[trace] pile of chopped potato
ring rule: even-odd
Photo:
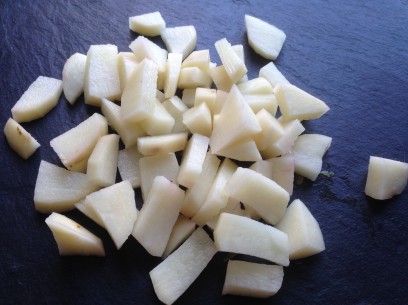
[[[209,50],[196,50],[197,34],[193,25],[168,28],[159,11],[129,18],[130,29],[140,34],[129,46],[131,52],[118,52],[116,45],[91,45],[86,55],[75,53],[66,62],[62,72],[62,81],[41,76],[32,84],[15,105],[4,130],[11,147],[24,158],[28,158],[40,145],[19,123],[41,118],[57,104],[62,91],[70,104],[74,104],[83,92],[86,104],[100,107],[100,113],[95,113],[80,124],[53,139],[50,144],[66,168],[41,161],[34,193],[36,211],[52,214],[45,220],[54,235],[60,255],[106,255],[102,241],[88,230],[60,213],[76,208],[107,230],[118,250],[132,236],[153,256],[162,257],[163,261],[149,273],[158,299],[167,304],[172,304],[184,293],[218,251],[244,254],[265,259],[269,264],[229,260],[223,293],[265,298],[274,295],[281,287],[283,279],[283,266],[288,266],[290,261],[314,255],[324,250],[325,246],[319,225],[304,203],[297,198],[290,203],[295,173],[314,181],[322,170],[322,158],[330,146],[332,138],[318,134],[306,134],[302,121],[316,119],[330,110],[326,103],[290,83],[271,62],[259,70],[259,77],[249,80],[242,45],[232,45],[225,37],[214,43],[222,65],[212,62]],[[245,21],[249,45],[261,56],[274,60],[278,56],[286,37],[283,31],[257,18],[246,15]],[[144,202],[140,212],[136,208],[134,188],[140,188]],[[167,49],[162,48],[144,36],[161,36]],[[251,166],[244,168],[241,161],[252,162]],[[115,181],[118,168],[122,181]],[[203,228],[214,233],[212,239]],[[108,135],[108,127],[117,132]]]

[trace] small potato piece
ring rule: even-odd
[[[13,119],[18,123],[31,121],[42,117],[57,105],[60,96],[62,91],[62,81],[54,78],[39,76],[29,87],[15,104],[11,110]]]
[[[289,82],[277,68],[273,62],[270,62],[270,63],[261,68],[259,72],[259,77],[263,77],[264,78],[270,83],[273,88],[277,85],[280,84],[290,84]]]
[[[6,123],[4,129],[4,133],[6,137],[7,141],[12,149],[19,155],[24,159],[28,159],[37,149],[40,145],[37,140],[32,137],[30,133],[29,133],[19,124],[11,118],[9,118]]]
[[[158,36],[162,30],[167,26],[159,11],[154,12],[150,13],[129,17],[129,26],[130,30],[145,36]]]
[[[164,83],[164,92],[165,98],[170,98],[174,96],[176,92],[177,88],[178,81],[181,68],[182,58],[182,54],[180,53],[168,53],[168,58],[166,66],[165,78]]]
[[[152,155],[165,154],[178,151],[183,150],[187,142],[188,133],[179,133],[177,134],[171,134],[167,135],[155,136],[142,137],[138,138],[137,145],[139,152],[145,155]]]
[[[208,137],[211,135],[212,127],[212,117],[211,112],[206,103],[202,103],[199,105],[191,108],[187,110],[183,113],[183,122],[185,126],[187,126],[191,133],[196,133],[201,134]]]
[[[75,103],[78,97],[83,93],[84,89],[84,83],[85,71],[87,56],[83,54],[79,53],[75,53],[68,58],[64,65],[62,73],[62,81],[63,91],[66,98],[71,105]]]
[[[188,131],[188,129],[183,122],[183,113],[188,110],[188,108],[182,101],[179,97],[175,96],[174,96],[168,100],[165,100],[162,104],[163,106],[167,111],[174,119],[175,120],[173,128],[171,131],[173,133],[177,133],[184,132]]]
[[[197,41],[197,34],[194,26],[191,25],[187,26],[182,26],[171,28],[166,28],[162,29],[161,33],[161,37],[167,48],[169,52],[176,53],[181,53],[183,60],[195,49]]]
[[[174,226],[170,235],[169,240],[163,253],[162,258],[165,258],[171,253],[187,239],[194,231],[196,227],[196,223],[192,221],[184,216],[180,214]]]
[[[222,38],[224,39],[219,40],[215,43],[215,47],[218,53],[222,63],[223,64],[228,75],[234,84],[235,83],[242,79],[245,75],[247,73],[247,69],[244,63],[241,59],[236,53],[233,49],[231,45],[226,38]]]
[[[143,156],[139,151],[136,145],[119,151],[118,160],[118,169],[122,180],[128,180],[131,184],[133,188],[141,187],[140,186],[141,181],[139,165],[139,161]]]
[[[408,163],[393,160],[374,156],[370,156],[365,191],[366,195],[378,200],[382,200],[389,199],[403,192],[407,184],[408,178]]]

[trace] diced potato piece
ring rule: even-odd
[[[187,58],[186,57],[182,64],[182,68],[189,67],[197,67],[204,71],[207,71],[209,67],[210,59],[210,53],[208,49],[204,50],[193,51]]]
[[[46,218],[45,222],[52,232],[53,235],[58,247],[59,253],[61,256],[80,255],[87,256],[91,255],[98,256],[105,256],[105,253],[102,241],[92,233],[71,219],[63,215],[54,212]]]
[[[328,111],[329,107],[322,101],[293,85],[287,84],[285,85],[279,84],[274,88],[274,92],[278,102],[280,110],[282,114],[282,118],[286,121],[297,119],[302,120],[307,120],[316,119],[320,117]]]
[[[245,59],[244,48],[242,44],[237,44],[239,45],[233,45],[232,48],[234,52],[235,52],[245,65]],[[239,83],[248,81],[248,77],[246,73],[238,82]]]
[[[118,57],[118,73],[119,71],[120,85],[121,91],[122,93],[124,89],[129,78],[136,68],[139,62],[137,60],[133,52],[119,52]]]
[[[275,142],[279,139],[285,134],[285,130],[279,121],[270,113],[267,110],[263,109],[256,114],[256,117],[262,129],[262,131],[253,137],[260,151],[268,148],[267,147],[271,145],[271,143]]]
[[[144,59],[137,67],[130,77],[123,91],[121,102],[121,118],[127,123],[136,123],[144,120],[151,116],[155,108],[157,80],[157,72],[158,74],[157,66],[154,62],[148,59]]]
[[[8,142],[10,146],[18,155],[24,159],[28,159],[40,146],[36,139],[29,133],[19,124],[11,118],[9,118],[6,123],[4,127],[4,133]]]
[[[186,191],[186,195],[183,204],[181,208],[181,213],[185,216],[190,218],[195,215],[200,208],[204,201],[211,187],[215,177],[217,173],[218,168],[220,164],[220,160],[214,155],[208,152],[205,159],[203,164],[202,171],[197,181],[192,188],[190,188]]]
[[[84,90],[85,103],[94,106],[100,106],[102,97],[111,100],[120,100],[121,92],[118,65],[118,48],[114,45],[106,44],[108,45],[91,45],[88,51],[86,65],[85,69]]]
[[[211,112],[206,103],[202,103],[199,105],[191,108],[187,110],[183,113],[183,124],[188,128],[191,133],[196,133],[201,134],[208,137],[211,135],[212,129],[212,117]]]
[[[248,161],[252,162],[262,160],[262,157],[258,149],[256,143],[252,140],[248,140],[250,141],[247,141],[232,145],[218,152],[217,155],[222,156],[233,159],[239,161]]]
[[[156,36],[160,35],[161,30],[162,30],[167,26],[159,11],[154,12],[150,13],[129,17],[129,26],[130,30],[145,36]]]
[[[93,115],[79,124],[75,127],[56,137],[49,142],[51,146],[57,154],[61,161],[67,169],[80,172],[85,172],[86,170],[88,159],[97,142],[100,137],[108,133],[108,125],[106,119],[101,115],[95,112]]]
[[[171,28],[166,28],[162,29],[161,33],[161,37],[167,48],[169,52],[176,53],[181,53],[184,59],[195,49],[197,41],[197,34],[194,26],[191,25],[187,26],[182,26]]]
[[[289,200],[289,196],[288,192],[272,180],[253,170],[246,168],[239,167],[224,187],[224,192],[233,198],[238,200],[254,209],[264,220],[274,225],[282,218],[286,210]]]
[[[206,103],[212,114],[216,98],[216,92],[218,92],[214,89],[208,88],[197,88],[195,94],[194,106],[198,106],[202,103]]]
[[[254,113],[256,113],[263,109],[267,110],[272,115],[274,116],[276,114],[278,106],[277,100],[274,94],[244,94],[243,96],[245,100],[251,108],[252,109]]]
[[[275,60],[279,54],[286,38],[286,36],[284,32],[276,27],[262,20],[249,15],[245,15],[245,24],[248,38],[248,42],[255,52],[263,57],[268,59]]]
[[[149,156],[144,157],[139,160],[139,165],[141,181],[141,189],[143,198],[146,200],[151,188],[153,181],[156,176],[163,176],[172,182],[176,182],[179,169],[178,161],[174,153],[170,153],[168,154],[164,154]]]
[[[75,53],[68,58],[64,65],[62,72],[62,85],[64,94],[69,103],[72,105],[76,102],[77,98],[83,93],[84,89],[84,85],[85,71],[87,56],[83,54],[79,53]]]
[[[166,68],[167,56],[168,52],[153,42],[143,36],[138,36],[129,46],[135,56],[137,61],[140,62],[147,58],[152,61],[157,65],[158,73],[164,75]]]
[[[166,66],[165,78],[164,85],[164,92],[165,98],[170,98],[174,96],[176,92],[180,71],[181,70],[182,54],[180,53],[168,53],[168,58]]]
[[[167,134],[171,133],[172,130],[175,124],[175,119],[167,111],[163,105],[156,99],[153,103],[153,107],[152,111],[146,119],[140,122],[141,127],[145,130],[148,135],[154,136]]]
[[[174,133],[184,132],[188,131],[188,130],[187,126],[183,123],[183,114],[188,108],[182,101],[179,97],[175,96],[174,96],[168,100],[164,101],[162,104],[169,114],[174,118],[175,122],[173,128],[171,132]]]
[[[251,297],[266,298],[274,295],[278,292],[282,285],[284,273],[282,266],[261,264],[243,261],[231,260],[228,262],[225,280],[222,293],[223,295],[227,294]]]
[[[218,251],[229,252],[249,255],[265,259],[283,266],[289,266],[289,259],[288,238],[287,234],[269,225],[264,224],[258,221],[242,216],[226,213],[222,213],[214,230],[214,239],[215,245]]]
[[[224,66],[220,65],[221,66],[210,67],[208,72],[212,79],[217,89],[228,92],[230,91],[234,83],[229,76]]]
[[[196,88],[193,88],[189,89],[184,89],[182,93],[182,101],[186,106],[190,108],[194,106],[195,96],[196,92]]]
[[[318,223],[306,206],[300,199],[295,199],[289,206],[283,218],[276,226],[276,228],[286,233],[288,237],[289,247],[289,257],[291,260],[305,258],[321,252],[325,250],[325,245],[320,227]]]
[[[168,242],[173,227],[177,220],[184,197],[184,191],[163,176],[157,176],[154,179],[150,190],[147,197],[146,201],[140,211],[138,217],[134,226],[132,234],[141,245],[153,256],[162,256]]]
[[[178,88],[183,89],[193,89],[199,87],[209,88],[211,86],[212,80],[209,74],[205,71],[197,67],[186,67],[181,69],[178,81]]]
[[[214,122],[212,134],[210,140],[211,151],[216,154],[220,151],[234,144],[248,140],[262,130],[257,120],[255,115],[246,102],[236,86],[234,84],[227,98],[219,115],[219,119]]]
[[[285,155],[286,156],[272,158],[267,160],[263,160],[255,162],[250,168],[260,173],[268,178],[273,180],[283,188],[292,196],[293,190],[294,177],[295,165],[295,160],[293,156]]]
[[[141,181],[139,165],[139,161],[143,156],[139,151],[136,145],[119,151],[118,158],[118,169],[122,180],[128,180],[131,184],[133,188],[141,187],[140,186]]]
[[[214,102],[213,113],[215,115],[220,113],[223,106],[228,96],[228,92],[223,91],[221,90],[217,90],[215,104]]]
[[[85,204],[83,199],[75,204],[75,208],[76,208],[82,213],[103,228],[106,229],[104,224],[102,220],[96,212],[91,206]]]
[[[81,173],[73,172],[44,161],[41,161],[39,168],[34,191],[34,202],[36,210],[42,213],[57,212],[63,212],[74,209],[75,203],[86,197],[89,194],[97,189],[94,185],[90,183],[86,175]]]
[[[54,78],[39,76],[29,87],[15,104],[11,110],[13,119],[18,123],[31,121],[42,117],[54,108],[57,104],[62,91],[62,81]]]
[[[217,251],[212,240],[202,228],[198,228],[180,247],[150,272],[150,276],[153,284],[154,289],[160,301],[166,304],[172,304],[182,295],[201,273],[208,264]]]
[[[106,99],[102,99],[101,104],[101,109],[102,113],[106,118],[110,127],[118,133],[125,146],[127,148],[132,146],[136,144],[139,137],[147,135],[146,133],[142,127],[141,127],[139,122],[134,123],[134,122],[127,123],[122,120],[121,115],[121,107],[118,105]]]
[[[222,38],[224,39],[219,40],[215,43],[215,47],[217,51],[223,65],[230,79],[235,83],[242,79],[247,72],[247,69],[244,63],[238,55],[234,51],[231,45],[226,38]]]
[[[322,158],[330,146],[333,138],[318,134],[303,134],[298,137],[295,142],[293,146],[293,156],[295,160],[295,172],[315,182],[322,168]]]
[[[248,215],[247,211],[241,208],[241,203],[237,200],[233,198],[229,197],[226,206],[220,210],[218,215],[216,215],[209,220],[207,221],[206,225],[209,229],[214,230],[218,222],[219,218],[222,213],[227,213],[241,216],[248,217]]]
[[[118,162],[119,140],[119,136],[115,134],[110,134],[101,137],[96,144],[88,160],[87,173],[88,178],[91,182],[99,187],[106,187],[114,184],[116,179],[117,168]]]
[[[272,61],[260,69],[259,73],[259,77],[263,77],[264,78],[270,83],[273,88],[279,84],[281,84],[285,85],[290,84],[289,82],[277,68]]]
[[[254,94],[258,95],[265,94],[269,94],[273,93],[273,88],[271,84],[264,78],[262,77],[258,77],[241,83],[237,85],[238,88],[242,94]]]
[[[177,176],[177,182],[185,187],[190,188],[194,186],[198,179],[203,169],[203,165],[206,155],[208,148],[209,138],[199,134],[193,134],[188,142],[185,150],[184,150],[181,162],[180,169]]]
[[[213,181],[208,193],[205,197],[205,199],[200,208],[195,214],[192,219],[194,222],[203,227],[208,221],[214,217],[226,206],[228,201],[228,197],[223,191],[225,185],[230,178],[237,169],[237,165],[226,157],[219,168],[215,178]]]
[[[162,256],[162,258],[165,258],[178,247],[195,231],[196,225],[193,221],[180,214],[177,219],[176,223],[174,225],[167,244]]]
[[[382,200],[389,199],[396,195],[401,194],[407,185],[408,177],[408,163],[398,161],[374,156],[370,156],[366,183],[365,188],[365,193],[366,195],[378,200]]]
[[[264,158],[270,158],[275,157],[286,154],[292,151],[293,147],[295,141],[298,137],[305,129],[298,119],[292,121],[286,122],[282,124],[284,131],[283,135],[278,139],[270,144],[265,150],[261,150],[261,153]]]
[[[131,233],[133,229],[138,213],[136,207],[135,197],[133,189],[129,181],[123,181],[100,190],[89,195],[84,199],[84,204],[94,211],[94,212],[102,222],[116,245],[117,249],[120,249]]]
[[[178,151],[183,150],[186,145],[188,137],[188,133],[184,133],[172,134],[167,135],[142,137],[138,138],[137,145],[139,151],[144,155],[150,155],[165,154]]]

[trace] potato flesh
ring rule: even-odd
[[[96,144],[88,160],[87,171],[87,175],[91,183],[95,184],[99,187],[106,187],[114,184],[116,179],[117,166],[118,162],[119,140],[119,136],[115,134],[111,134],[100,137]]]
[[[61,256],[72,255],[86,255],[105,256],[105,253],[102,241],[92,233],[77,223],[65,216],[54,212],[46,218],[45,222],[52,232],[53,235],[56,242]]]
[[[146,119],[140,122],[140,126],[144,129],[147,134],[152,136],[159,135],[170,134],[175,124],[175,119],[167,111],[163,105],[156,98],[153,103],[153,107],[152,111]]]
[[[208,49],[204,50],[193,51],[187,58],[186,57],[182,63],[182,68],[189,67],[197,67],[203,71],[207,71],[209,67],[210,59],[210,54]]]
[[[192,107],[184,112],[182,122],[188,129],[192,134],[197,133],[209,137],[212,131],[212,117],[211,112],[209,108],[206,103],[201,103],[200,105]]]
[[[290,84],[288,80],[285,77],[277,68],[273,62],[271,62],[266,65],[260,69],[259,73],[259,77],[263,77],[264,78],[270,83],[273,88],[279,84],[281,84],[285,85]]]
[[[283,266],[289,266],[289,258],[288,239],[287,234],[271,226],[246,217],[227,213],[222,213],[214,230],[214,241],[218,251],[230,252],[249,255],[265,259]]]
[[[164,87],[164,92],[165,98],[170,98],[175,95],[177,87],[180,72],[181,68],[182,58],[182,54],[178,53],[168,53],[168,58],[166,67]]]
[[[211,86],[212,80],[209,74],[205,71],[197,67],[186,67],[181,69],[178,81],[178,83],[177,87],[180,89],[194,89],[198,87],[203,87],[208,88]]]
[[[215,47],[223,65],[230,79],[235,83],[242,79],[247,72],[247,69],[244,63],[241,59],[235,52],[232,48],[231,44],[226,40],[228,39],[224,38],[219,40],[215,43]]]
[[[108,134],[108,125],[106,119],[101,115],[96,113],[75,127],[58,136],[50,141],[50,144],[59,157],[61,161],[67,169],[80,172],[85,172],[86,170],[88,159],[98,140],[102,136]]]
[[[120,150],[118,156],[118,169],[122,180],[128,180],[131,184],[133,188],[140,187],[141,181],[139,163],[139,161],[143,156],[139,151],[136,145],[131,147]]]
[[[6,123],[4,127],[4,133],[8,142],[10,146],[18,155],[24,159],[28,159],[40,146],[40,145],[34,137],[24,129],[21,125],[11,118],[9,118]]]
[[[280,138],[285,134],[285,130],[281,124],[271,113],[264,109],[259,111],[256,115],[256,117],[263,131],[254,136],[255,143],[256,141],[257,146],[261,151],[267,149],[272,143],[276,141]]]
[[[188,108],[182,101],[179,97],[175,96],[165,101],[162,104],[163,106],[167,111],[174,119],[174,125],[171,131],[171,133],[176,133],[188,131],[188,129],[183,122],[183,113],[188,110]]]
[[[119,52],[118,57],[118,71],[120,80],[120,84],[121,92],[122,94],[128,80],[133,72],[136,68],[139,62],[137,60],[135,56],[132,52]]]
[[[221,66],[217,66],[209,68],[209,72],[208,72],[212,79],[212,80],[217,88],[218,89],[224,91],[229,92],[234,84],[234,83],[229,76],[224,66],[220,65]]]
[[[319,253],[325,249],[325,246],[321,230],[316,220],[302,201],[296,198],[289,206],[283,218],[276,226],[276,228],[286,233],[288,237],[289,247],[289,257],[291,260],[304,258]]]
[[[108,44],[109,45],[91,45],[87,53],[87,58],[85,70],[84,91],[85,103],[94,106],[100,106],[102,97],[111,100],[119,100],[121,94],[119,73],[117,64],[118,58],[118,50],[117,46]]]
[[[176,185],[163,176],[157,176],[154,179],[146,200],[141,210],[140,211],[133,229],[132,234],[138,241],[151,255],[160,257],[162,256],[168,242],[173,227],[177,220],[184,198],[184,191],[182,190]]]
[[[45,161],[41,161],[39,168],[34,191],[34,202],[36,210],[42,213],[59,212],[64,212],[74,209],[74,204],[87,196],[89,194],[98,188],[90,182],[85,174],[67,170],[52,164]]]
[[[283,216],[286,210],[289,200],[289,193],[272,180],[250,169],[239,167],[227,183],[224,189],[224,192],[233,198],[240,201],[245,205],[252,207],[264,220],[272,224],[276,224]]]
[[[196,223],[192,221],[184,216],[180,214],[177,219],[176,223],[174,225],[172,230],[167,244],[162,256],[162,258],[165,258],[185,241],[194,231],[196,227]]]
[[[278,292],[282,285],[284,275],[282,266],[261,264],[235,260],[230,260],[228,263],[222,294],[227,294],[251,297],[264,298],[272,296]]]
[[[39,76],[27,89],[16,103],[11,109],[12,117],[17,123],[26,122],[38,119],[44,116],[56,106],[62,91],[62,81],[54,78]]]
[[[162,30],[166,27],[166,23],[160,13],[161,12],[156,11],[156,12],[149,13],[130,17],[129,20],[129,28],[133,31],[141,35],[148,36],[156,36],[160,35],[161,30]]]
[[[217,91],[215,89],[207,88],[197,88],[195,92],[194,106],[198,106],[202,104],[202,103],[206,103],[212,114],[213,112],[214,106],[216,98]]]
[[[161,302],[168,304],[173,304],[188,288],[196,279],[208,264],[217,251],[212,240],[202,228],[198,228],[181,246],[156,267],[150,273],[151,278],[155,292]]]
[[[162,29],[160,35],[168,50],[173,53],[181,53],[184,60],[195,48],[197,41],[197,34],[194,26],[190,25],[188,26],[183,26],[171,28],[166,28]]]
[[[62,72],[62,85],[64,94],[69,103],[72,105],[76,102],[77,98],[83,93],[84,89],[84,83],[85,71],[87,56],[83,54],[79,53],[75,53],[68,58],[64,65]]]
[[[401,194],[407,185],[408,177],[408,163],[375,156],[370,156],[366,183],[365,188],[365,193],[366,195],[378,200],[382,200],[389,199],[396,195]]]
[[[243,161],[254,162],[260,160],[262,160],[262,158],[261,154],[260,154],[256,144],[252,139],[248,141],[232,145],[218,152],[218,156],[222,156],[239,161]]]
[[[158,74],[161,74],[165,72],[168,52],[160,47],[156,44],[143,36],[138,36],[129,46],[135,56],[137,61],[140,62],[147,58],[156,64],[158,70]]]
[[[164,154],[183,150],[186,145],[187,141],[188,135],[187,133],[179,133],[177,134],[172,134],[159,136],[141,137],[138,138],[137,145],[139,152],[145,155],[151,155]]]

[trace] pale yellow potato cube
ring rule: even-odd
[[[210,53],[208,49],[204,50],[193,51],[187,58],[186,57],[182,63],[182,68],[189,67],[197,67],[204,71],[208,71],[210,60]]]
[[[271,85],[274,88],[276,85],[281,84],[285,85],[290,84],[288,80],[285,77],[277,68],[273,62],[270,62],[259,70],[259,77],[262,77],[266,79]]]
[[[171,134],[167,135],[142,137],[138,138],[137,145],[139,152],[145,155],[150,155],[165,154],[178,151],[183,150],[186,145],[188,138],[188,133],[184,132],[184,133]]]
[[[162,39],[166,46],[169,52],[176,53],[181,53],[184,59],[195,49],[197,41],[197,34],[194,26],[190,25],[186,26],[182,26],[170,28],[163,28],[160,34]]]
[[[194,89],[198,87],[202,87],[207,88],[211,87],[212,81],[212,80],[209,74],[205,71],[197,67],[186,67],[181,69],[178,81],[178,88],[183,89]]]
[[[24,159],[28,159],[40,146],[36,139],[29,133],[19,124],[11,118],[9,118],[6,123],[4,127],[4,133],[8,142],[10,146],[18,155]]]
[[[153,136],[162,135],[171,133],[172,130],[175,124],[175,120],[172,116],[165,108],[159,100],[155,99],[153,103],[153,108],[147,118],[140,122],[140,126],[144,129],[147,134]]]
[[[158,36],[162,30],[167,26],[162,16],[159,11],[155,11],[157,12],[148,13],[140,15],[129,17],[129,26],[130,30],[145,36]]]
[[[208,137],[211,135],[212,129],[212,117],[211,112],[209,108],[206,103],[201,103],[200,105],[192,107],[184,112],[182,122],[188,129],[192,134],[196,133],[201,134]]]
[[[224,39],[219,40],[215,43],[215,47],[223,65],[230,79],[235,83],[242,79],[247,72],[247,69],[244,62],[240,58],[233,49],[231,45],[226,38],[222,38]]]
[[[258,161],[263,159],[260,153],[254,140],[249,140],[247,141],[241,142],[227,147],[217,153],[217,155],[222,156],[239,161],[246,161],[253,162]]]
[[[72,105],[76,102],[77,98],[83,93],[84,89],[84,85],[85,71],[87,56],[83,54],[79,53],[75,53],[68,58],[64,65],[62,72],[62,85],[64,94],[69,103]]]

